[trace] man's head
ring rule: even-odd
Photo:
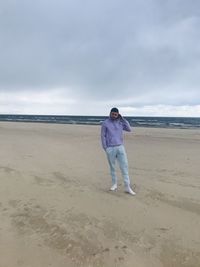
[[[119,116],[119,110],[115,107],[113,107],[110,112],[110,118],[114,120],[118,118]]]

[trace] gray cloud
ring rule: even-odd
[[[53,91],[63,89],[62,97],[66,98],[70,97],[77,99],[77,104],[81,101],[92,101],[102,103],[109,100],[127,106],[157,105],[161,104],[172,105],[197,105],[200,95],[198,86],[200,82],[200,50],[199,46],[200,36],[199,30],[200,26],[200,3],[196,0],[190,2],[186,0],[171,0],[166,1],[156,0],[129,0],[125,1],[115,0],[106,1],[46,0],[38,0],[34,1],[26,0],[1,0],[0,8],[0,92],[42,92]]]

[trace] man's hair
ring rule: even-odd
[[[110,112],[114,112],[119,113],[119,112],[118,108],[114,107],[113,107]]]

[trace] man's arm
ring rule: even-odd
[[[123,130],[130,132],[132,131],[131,127],[128,121],[119,114],[119,116],[121,120],[123,126]]]
[[[106,127],[104,123],[102,123],[101,130],[101,140],[103,149],[106,150],[107,147],[106,142]]]

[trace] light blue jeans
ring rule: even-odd
[[[117,160],[122,174],[124,179],[124,183],[125,187],[129,187],[130,186],[130,182],[128,170],[128,162],[126,153],[125,149],[123,145],[118,145],[120,146],[108,147],[106,150],[107,158],[109,163],[111,176],[112,178],[112,184],[117,184],[116,167],[115,165],[116,161]]]

